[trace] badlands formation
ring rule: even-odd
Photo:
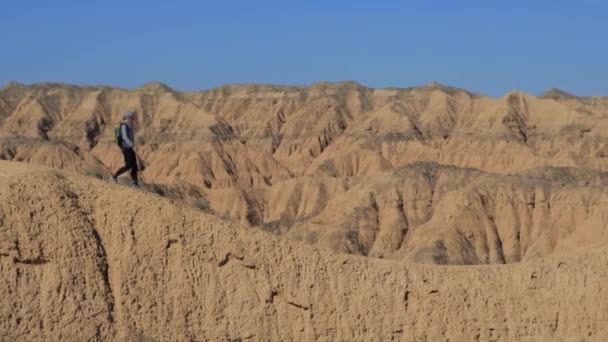
[[[0,341],[241,341],[292,340],[359,341],[605,341],[608,337],[607,249],[608,194],[608,97],[577,97],[555,89],[537,97],[516,91],[497,99],[437,84],[405,89],[372,89],[349,83],[320,83],[307,87],[236,85],[198,92],[179,92],[155,82],[133,90],[53,84],[7,84],[0,92],[0,218]],[[122,157],[112,141],[113,127],[125,110],[137,111],[137,151],[145,162],[145,192],[100,181],[120,166]]]

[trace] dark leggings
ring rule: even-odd
[[[125,165],[116,172],[113,176],[116,178],[127,171],[131,169],[131,176],[134,184],[138,184],[137,170],[137,162],[135,153],[133,148],[122,148],[124,159]]]

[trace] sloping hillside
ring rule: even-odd
[[[156,195],[70,173],[19,163],[0,161],[0,333],[4,340],[29,341],[182,341],[307,340],[330,341],[421,341],[456,340],[479,341],[604,341],[607,333],[608,309],[604,304],[608,299],[605,289],[608,255],[604,243],[576,255],[555,257],[501,266],[434,266],[334,254],[218,219]]]
[[[497,99],[434,83],[422,87],[399,89],[371,89],[349,81],[298,87],[259,85],[232,85],[201,92],[180,92],[156,82],[131,90],[107,87],[54,84],[21,85],[12,82],[0,90],[0,159],[29,162],[102,178],[118,168],[123,159],[112,140],[112,128],[126,109],[138,112],[138,151],[148,165],[142,176],[145,182],[169,197],[195,203],[217,216],[333,250],[369,256],[449,264],[506,263],[583,248],[594,243],[606,228],[605,175],[608,165],[608,99],[604,97],[582,98],[554,89],[538,97],[515,91]]]

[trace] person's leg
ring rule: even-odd
[[[131,175],[133,182],[134,185],[139,185],[137,171],[137,166],[135,165],[131,170]]]
[[[138,172],[137,164],[137,160],[136,155],[133,149],[128,149],[127,155],[128,159],[127,166],[130,167],[132,180],[134,185],[138,185],[138,181],[137,170]]]
[[[134,150],[130,149],[123,148],[122,151],[125,165],[118,170],[113,176],[114,179],[117,179],[118,177],[119,176],[127,171],[131,168],[130,161],[130,157],[129,150],[133,151]]]

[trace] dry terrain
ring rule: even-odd
[[[126,109],[138,112],[138,151],[148,166],[142,174],[150,189],[165,196],[182,200],[215,215],[330,250],[360,255],[439,264],[501,264],[583,249],[604,239],[608,159],[608,97],[578,97],[553,89],[539,97],[513,91],[498,99],[432,83],[422,87],[402,89],[370,89],[352,82],[315,84],[308,87],[253,85],[233,85],[200,92],[179,92],[157,82],[132,90],[107,87],[85,87],[57,84],[22,85],[10,82],[0,92],[0,159],[29,162],[103,178],[118,168],[123,158],[112,141],[113,127]]]
[[[0,335],[3,341],[410,341],[604,341],[608,333],[608,292],[606,288],[608,253],[604,245],[574,255],[549,257],[507,265],[473,266],[438,266],[333,253],[225,221],[157,195],[73,174],[20,163],[0,162]]]
[[[554,89],[540,96],[513,91],[498,99],[435,83],[406,89],[371,89],[349,81],[306,86],[234,85],[198,92],[179,92],[157,82],[131,90],[102,86],[77,86],[61,84],[6,84],[0,94],[0,341],[291,341],[608,341],[608,248],[608,97],[579,97]],[[137,150],[146,166],[141,191],[105,181],[123,160],[113,140],[113,128],[127,109],[137,112]]]

